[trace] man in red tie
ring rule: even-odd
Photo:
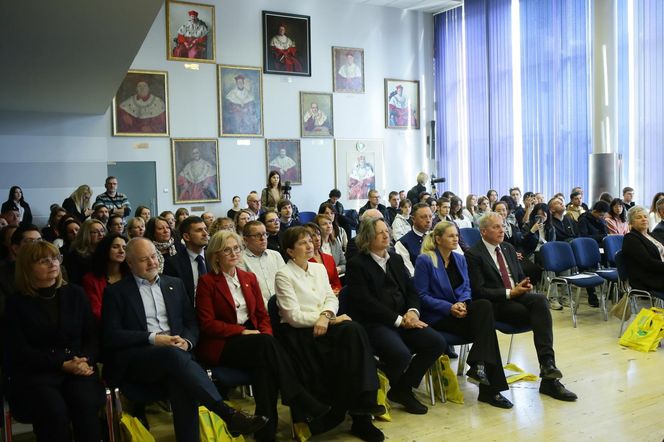
[[[565,388],[559,380],[563,375],[556,366],[553,345],[552,321],[546,297],[542,294],[533,292],[533,285],[523,272],[516,255],[516,251],[511,244],[503,242],[504,236],[503,222],[500,215],[492,212],[480,217],[479,224],[482,240],[476,243],[466,254],[473,297],[484,298],[492,301],[495,320],[519,326],[529,326],[533,328],[534,340],[540,366],[540,376],[542,380],[539,391],[556,399],[566,401],[573,401],[577,399],[576,395]]]

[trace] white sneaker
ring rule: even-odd
[[[556,299],[551,299],[550,301],[549,299],[550,309],[555,310],[562,310],[563,308],[563,307],[560,302]]]

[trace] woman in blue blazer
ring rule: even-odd
[[[416,260],[414,283],[421,300],[421,319],[436,329],[465,337],[473,342],[468,358],[470,368],[468,375],[480,382],[480,392],[478,400],[502,408],[511,408],[512,403],[501,395],[500,391],[509,390],[503,373],[500,352],[496,335],[491,302],[485,299],[472,300],[466,260],[464,256],[453,251],[458,247],[459,234],[453,223],[441,220],[424,239],[421,253]]]

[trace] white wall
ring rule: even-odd
[[[361,47],[365,50],[366,94],[334,94],[335,137],[340,138],[383,138],[385,147],[386,183],[381,193],[412,187],[416,173],[430,166],[426,158],[426,124],[433,116],[432,56],[433,50],[433,20],[431,15],[390,8],[356,5],[335,0],[215,0],[217,63],[254,66],[262,65],[262,41],[261,10],[311,15],[312,77],[291,77],[280,75],[264,75],[264,138],[299,138],[299,91],[332,92],[331,46]],[[49,203],[62,201],[78,184],[87,183],[101,192],[105,175],[105,161],[157,161],[158,210],[173,208],[170,148],[169,138],[111,137],[110,106],[105,115],[87,117],[40,114],[12,115],[0,112],[0,196],[3,200],[11,184],[21,185],[36,215],[47,216]],[[131,68],[168,71],[171,138],[218,138],[216,65],[201,63],[198,71],[184,69],[184,63],[166,60],[165,11],[162,7]],[[237,139],[219,138],[222,203],[206,206],[218,215],[226,212],[233,194],[246,195],[249,190],[259,190],[266,184],[265,139],[250,139],[250,146],[237,146]],[[334,140],[302,138],[302,185],[293,187],[292,198],[301,210],[315,210],[334,185]],[[384,129],[383,78],[416,79],[421,81],[422,129],[415,131]],[[52,173],[47,180],[36,163],[48,162]],[[73,163],[88,163],[85,172],[77,173]],[[131,195],[120,183],[120,190]],[[132,200],[134,207],[142,202]]]

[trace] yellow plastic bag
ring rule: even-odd
[[[210,411],[204,406],[199,406],[199,418],[200,440],[202,442],[244,442],[244,437],[241,435],[237,437],[233,437],[228,430],[226,423],[218,416]]]
[[[629,326],[620,339],[619,344],[632,349],[644,352],[655,351],[661,341],[664,337],[664,309],[657,308],[653,308],[647,309],[643,308]]]
[[[379,382],[379,388],[377,394],[377,404],[385,406],[386,413],[380,416],[377,416],[376,419],[383,421],[391,422],[392,420],[390,413],[390,406],[387,400],[387,392],[389,385],[389,381],[385,374],[378,370],[377,374]]]
[[[299,442],[304,442],[308,440],[312,437],[312,434],[309,427],[307,423],[301,422],[294,422],[293,425],[294,439]]]
[[[123,412],[120,419],[120,435],[122,442],[155,442],[155,439],[145,427],[139,419]]]
[[[434,391],[437,398],[442,401],[443,397],[440,387],[441,383],[445,393],[446,400],[454,403],[461,404],[465,403],[463,393],[460,389],[456,374],[451,367],[450,358],[446,355],[442,355],[434,365],[433,369],[434,383],[433,381]],[[440,382],[437,381],[438,378]]]
[[[506,380],[509,385],[518,381],[538,381],[538,376],[533,374],[527,373],[522,369],[516,365],[512,363],[508,363],[504,368],[506,371],[515,373],[510,375],[506,376]]]

